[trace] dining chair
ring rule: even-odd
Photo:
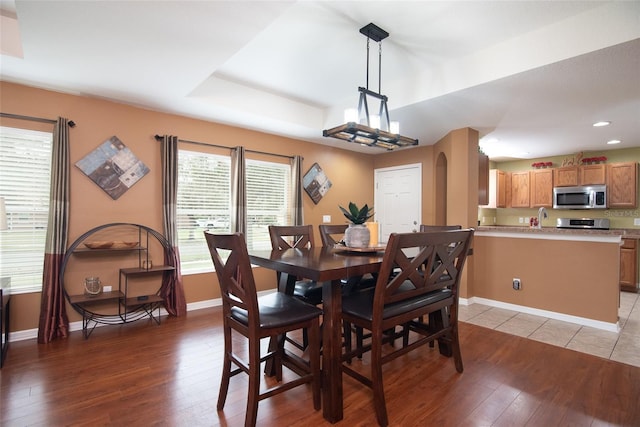
[[[348,228],[348,224],[319,224],[319,230],[323,247],[334,247],[342,241],[346,230]],[[362,276],[355,276],[343,279],[343,295],[348,294],[355,290],[375,286],[375,279],[369,274]]]
[[[314,237],[312,225],[305,225],[283,226],[271,225],[268,227],[271,244],[273,250],[280,250],[292,248],[309,248],[314,246]],[[298,277],[293,284],[287,286],[285,293],[289,294],[307,303],[314,305],[320,305],[322,302],[322,284],[318,283],[307,278]],[[287,341],[302,350],[306,350],[308,343],[307,335],[303,330],[302,343],[295,340],[290,337],[284,337]],[[277,272],[277,281],[280,283],[281,272]]]
[[[243,233],[225,234],[213,234],[205,231],[205,236],[214,265],[222,296],[224,339],[224,355],[222,376],[217,404],[217,408],[220,412],[224,407],[231,377],[244,371],[249,376],[245,426],[255,426],[259,401],[301,385],[309,383],[312,389],[314,410],[319,410],[321,406],[320,336],[319,321],[322,310],[278,291],[264,296],[258,297],[245,239]],[[282,334],[301,329],[308,331],[309,343],[308,362],[287,351],[281,341],[274,349],[261,357],[261,349],[260,340],[267,337],[277,340]],[[278,384],[260,392],[261,375],[260,363],[270,359],[274,360]],[[248,361],[242,358],[243,353],[235,353],[232,345],[238,341],[234,331],[248,339]],[[282,374],[283,364],[299,376],[287,382],[282,382]]]
[[[404,233],[393,233],[389,236],[375,288],[354,293],[342,299],[342,320],[348,325],[352,324],[370,331],[372,335],[370,342],[362,348],[346,349],[342,359],[343,372],[373,389],[373,401],[378,423],[382,426],[388,425],[383,382],[383,365],[421,346],[437,340],[441,354],[453,358],[457,372],[464,372],[458,336],[458,287],[474,232],[473,228],[451,231]],[[389,338],[383,332],[398,325],[402,326],[422,316],[429,316],[428,327],[411,329],[417,334],[416,340],[407,345],[387,351],[383,354],[382,346]],[[351,368],[348,362],[356,353],[370,351],[370,371],[368,376]]]
[[[320,224],[319,229],[323,247],[334,247],[342,241],[346,230],[349,224]],[[342,279],[342,295],[348,295],[358,289],[363,289],[375,286],[375,278],[369,274],[365,277],[360,275]],[[361,347],[364,339],[369,338],[369,334],[364,334],[362,328],[358,327],[354,327],[354,332],[356,336],[356,346]],[[351,328],[345,325],[343,329],[343,336],[345,340],[345,347],[351,348]],[[361,353],[357,357],[362,358]]]
[[[419,318],[411,321],[403,326],[402,337],[403,335],[403,346],[407,346],[409,339],[409,333],[412,327],[425,327],[425,320],[423,315]],[[434,225],[420,224],[420,232],[428,232],[447,231],[458,230],[462,229],[462,225]],[[434,347],[434,343],[432,340],[429,344],[430,347]],[[437,267],[435,264],[433,268]]]

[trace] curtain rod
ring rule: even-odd
[[[178,139],[179,142],[192,144],[220,148],[227,149],[231,149],[235,147],[232,147],[215,144],[202,142]],[[245,151],[251,153],[267,155],[292,159],[294,158],[294,156],[290,156],[279,154],[260,151],[247,149]],[[164,138],[160,135],[155,135],[155,140],[160,141]]]
[[[0,117],[10,118],[13,119],[26,120],[47,123],[56,124],[57,120],[29,116],[21,115],[6,113],[0,113]],[[70,127],[75,127],[75,122],[71,120],[68,123]]]

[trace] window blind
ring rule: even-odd
[[[204,235],[205,230],[216,232],[230,232],[231,197],[230,192],[230,157],[183,150],[179,150],[178,164],[179,169],[177,199],[177,224],[182,274],[190,274],[214,270]],[[280,225],[290,224],[291,212],[290,207],[291,169],[289,164],[285,164],[247,159],[246,165],[247,221],[247,244],[249,249],[271,249],[267,225],[275,224]]]
[[[0,230],[0,277],[10,277],[12,293],[40,291],[42,287],[42,282],[45,242],[48,222],[52,137],[52,133],[5,127],[0,127],[0,196],[5,199],[7,230]]]
[[[178,165],[177,212],[177,227],[182,273],[187,274],[213,270],[213,265],[204,236],[204,230],[210,230],[220,232],[230,232],[230,158],[222,156],[183,150],[179,150]]]

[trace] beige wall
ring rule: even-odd
[[[379,152],[374,155],[358,153],[225,125],[138,108],[105,100],[59,93],[0,81],[0,112],[54,119],[59,116],[70,118],[78,125],[70,131],[71,147],[71,163],[74,164],[114,134],[150,168],[150,173],[117,200],[113,200],[75,166],[71,170],[70,230],[69,244],[86,231],[101,224],[113,222],[135,222],[162,232],[160,178],[160,148],[153,135],[171,134],[187,140],[230,146],[244,145],[247,149],[286,155],[300,155],[304,156],[303,171],[306,172],[315,161],[323,168],[334,186],[317,206],[305,194],[304,199],[305,222],[316,226],[322,222],[322,215],[331,215],[334,223],[345,221],[337,206],[353,201],[359,204],[373,204],[373,177],[375,168],[419,162],[423,162],[423,223],[433,223],[433,157],[434,147],[430,146],[396,152]],[[459,196],[449,209],[453,221],[472,225],[475,221],[477,198],[477,143],[477,132],[464,129],[452,133],[435,146],[451,155],[450,184]],[[39,293],[13,295],[12,330],[25,330],[38,327]],[[214,273],[184,276],[187,303],[217,298],[219,293]],[[264,283],[261,290],[276,286],[273,272],[256,269],[256,280]],[[34,127],[51,130],[51,126],[19,120],[0,119],[1,126]],[[69,307],[68,313],[71,321],[80,320],[80,316]],[[183,149],[195,149],[193,145],[183,144]],[[466,220],[466,213],[473,210],[473,217]],[[471,199],[475,201],[469,206],[461,206]],[[275,157],[268,157],[273,161],[282,161]],[[248,159],[256,155],[247,154]]]
[[[619,286],[619,244],[596,242],[477,236],[475,240],[476,265],[475,278],[476,291],[474,296],[512,304],[592,319],[615,324],[618,320]],[[512,278],[521,278],[522,290],[512,290]]]

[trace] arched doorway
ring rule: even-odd
[[[439,152],[436,162],[435,185],[435,225],[447,225],[447,160],[444,152]]]

